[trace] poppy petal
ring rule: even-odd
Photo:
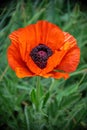
[[[20,78],[28,77],[32,77],[36,75],[32,73],[26,68],[20,67],[16,67],[16,68],[15,72],[16,70],[16,75]]]
[[[11,38],[12,44],[14,44],[18,42],[18,31],[13,31],[9,36],[10,40]],[[19,30],[21,30],[20,28]]]
[[[10,40],[11,38],[12,44],[18,44],[15,46],[19,46],[19,48],[22,59],[25,59],[26,53],[27,49],[26,51],[27,47],[27,40],[28,42],[27,38],[28,40],[27,30],[25,28],[21,28],[13,32],[9,35]],[[28,47],[28,49],[29,49],[29,48]]]
[[[67,32],[63,32],[64,34],[64,43],[69,42],[71,46],[75,46],[77,44],[76,40],[72,35]]]
[[[40,39],[42,40],[39,42],[45,44],[53,50],[58,49],[63,45],[64,38],[64,34],[62,30],[57,26],[47,21],[40,21],[38,22],[37,22],[35,26],[37,26],[38,30],[38,34],[39,32],[41,34]]]
[[[32,75],[32,74],[25,65],[25,64],[21,59],[20,50],[19,52],[18,47],[15,46],[14,43],[10,45],[7,51],[7,55],[9,64],[10,66],[14,71],[17,71],[17,76],[20,77],[20,75],[24,75],[23,74],[26,75],[24,74],[28,75]],[[19,70],[21,73],[21,74],[19,74]],[[24,72],[21,71],[22,69],[23,71]],[[18,70],[16,70],[16,69],[17,69]]]
[[[18,66],[18,67],[23,65],[23,63],[21,59],[20,52],[18,51],[18,47],[17,47],[13,44],[11,44],[8,49],[7,52],[8,61],[10,66],[14,71],[15,69],[15,67]]]
[[[78,65],[80,58],[80,48],[79,50],[78,46],[77,46],[73,47],[73,48],[69,50],[60,63],[57,68],[58,70],[62,70],[66,72],[71,72],[75,71]]]
[[[50,72],[50,73],[43,75],[40,74],[40,76],[44,76],[46,78],[52,77],[58,79],[62,78],[66,79],[69,78],[69,74],[68,73],[58,72]]]
[[[53,77],[57,79],[64,78],[65,79],[69,78],[69,74],[67,73],[58,72],[54,72],[52,75],[52,77]]]

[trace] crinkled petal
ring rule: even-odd
[[[66,72],[71,72],[75,71],[79,63],[80,59],[80,48],[79,50],[78,46],[74,46],[73,48],[69,50],[63,58],[61,62],[60,63],[57,68],[58,70],[62,70]]]
[[[78,46],[77,45],[76,39],[70,34],[66,32],[64,32],[64,38],[65,36],[64,40],[64,44],[62,48],[60,49],[64,49],[65,48],[67,50],[59,65],[56,67],[56,69],[65,71],[66,72],[71,72],[75,71],[79,63],[80,57],[80,50]],[[67,45],[68,43],[68,47]]]
[[[40,33],[41,34],[40,39],[40,43],[41,43],[45,44],[53,50],[58,49],[63,45],[64,38],[64,34],[62,30],[57,26],[47,21],[40,20],[42,21],[38,21],[35,25],[37,27],[38,31],[38,33]]]
[[[17,76],[19,77],[23,77],[24,74],[24,77],[27,76],[31,75],[29,76],[33,75],[33,73],[29,71],[29,70],[24,62],[22,61],[20,53],[19,48],[17,47],[13,44],[11,44],[8,49],[7,52],[8,62],[10,66],[13,70],[17,72]]]
[[[21,61],[21,56],[19,51],[19,47],[17,45],[17,47],[13,44],[11,44],[8,49],[7,52],[8,62],[10,66],[14,71],[16,67],[24,66],[24,64],[22,60]]]
[[[58,72],[50,72],[50,73],[43,75],[40,74],[40,76],[42,76],[46,78],[52,77],[53,78],[59,79],[62,78],[66,79],[69,78],[69,74],[68,73]]]
[[[14,44],[19,47],[20,54],[22,59],[24,60],[27,52],[27,48],[29,53],[30,47],[29,45],[31,44],[28,44],[29,34],[28,36],[27,29],[25,28],[21,28],[13,32],[9,35],[10,40],[11,38],[12,44]]]
[[[20,78],[28,77],[32,77],[36,75],[34,74],[27,69],[28,68],[20,67],[16,67],[16,71],[15,69],[16,73],[16,75]]]
[[[77,43],[76,39],[70,34],[67,32],[63,32],[64,34],[64,43],[69,42],[71,46],[72,47],[76,45]]]

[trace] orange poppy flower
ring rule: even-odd
[[[57,79],[61,78],[65,78],[65,79],[69,77],[69,73],[75,71],[79,62],[80,58],[80,50],[78,46],[77,45],[76,39],[73,36],[66,32],[64,32],[57,26],[47,21],[41,20],[34,24],[29,25],[24,28],[21,28],[11,33],[9,37],[11,40],[11,44],[8,48],[7,54],[8,60],[10,66],[16,73],[16,74],[19,78],[35,76],[51,77],[57,78]]]

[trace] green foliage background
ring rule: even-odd
[[[0,129],[3,130],[86,130],[87,128],[87,11],[82,3],[78,2],[74,2],[67,0],[41,0],[43,1],[38,0],[34,1],[30,0],[20,0],[18,1],[14,0],[7,3],[4,7],[0,9],[1,14],[0,15]],[[40,82],[37,77],[30,78],[18,79],[15,74],[8,65],[7,60],[6,52],[8,47],[10,43],[8,36],[10,33],[18,28],[23,27],[29,24],[34,23],[38,20],[42,19],[47,20],[61,27],[65,31],[67,31],[73,35],[77,40],[79,46],[81,50],[81,59],[77,71],[71,74],[70,78],[66,80],[62,79],[58,80],[51,78],[48,79],[40,78]],[[37,85],[39,86],[37,90]]]

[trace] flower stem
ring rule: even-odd
[[[40,100],[40,78],[41,77],[37,76],[37,82],[36,87],[36,91],[37,103],[37,107],[36,105],[37,112],[39,110]]]

